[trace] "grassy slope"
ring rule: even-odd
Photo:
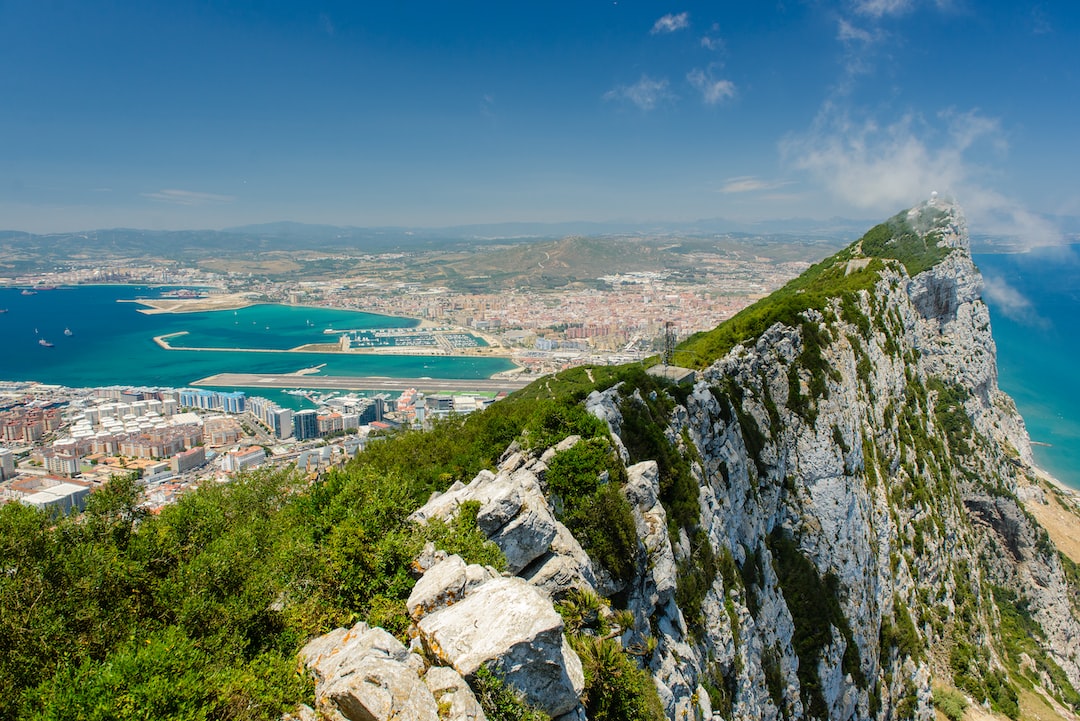
[[[939,247],[940,232],[933,229],[933,224],[945,217],[939,212],[926,212],[922,218],[931,224],[931,231],[918,233],[902,213],[873,228],[849,247],[815,265],[776,292],[746,308],[713,330],[694,334],[678,346],[675,357],[677,364],[698,368],[705,367],[724,355],[738,344],[752,342],[774,324],[779,322],[792,327],[799,326],[802,312],[811,309],[821,310],[830,299],[872,288],[889,261],[898,261],[911,276],[935,265],[947,256],[951,249]]]

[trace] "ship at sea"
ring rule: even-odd
[[[21,295],[26,296],[36,295],[37,291],[28,289],[24,289],[21,291]]]
[[[65,328],[63,332],[64,336],[73,336],[73,332],[69,328]]]
[[[38,342],[40,346],[47,347],[54,347],[54,344],[50,342],[43,338],[41,338]]]

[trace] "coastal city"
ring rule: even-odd
[[[308,477],[316,477],[352,457],[373,438],[399,428],[424,427],[439,417],[472,412],[498,400],[501,395],[426,395],[411,388],[397,395],[320,394],[300,390],[317,409],[292,410],[265,398],[204,389],[139,388],[119,387],[74,389],[37,382],[0,382],[0,503],[18,501],[44,509],[64,513],[82,509],[90,492],[118,474],[136,473],[145,485],[146,505],[152,512],[175,500],[180,493],[206,483],[225,482],[237,473],[267,465],[292,465]]]
[[[106,283],[155,286],[159,293],[138,301],[142,313],[197,313],[271,304],[360,311],[420,321],[415,327],[383,329],[326,328],[324,341],[291,350],[312,352],[504,357],[514,366],[491,379],[462,382],[410,379],[370,379],[360,391],[356,380],[325,376],[318,365],[282,376],[221,374],[191,381],[193,387],[110,387],[72,388],[25,379],[0,379],[0,502],[18,501],[64,513],[83,507],[90,492],[116,474],[137,473],[145,485],[147,507],[155,511],[200,484],[226,482],[236,474],[266,465],[294,467],[311,478],[345,462],[372,440],[398,429],[427,427],[439,417],[479,410],[541,375],[581,364],[602,365],[637,361],[657,353],[668,341],[710,328],[805,269],[808,263],[707,258],[693,280],[667,270],[614,272],[596,279],[592,287],[540,292],[526,288],[494,292],[460,292],[443,285],[382,278],[375,274],[316,280],[260,280],[241,273],[221,273],[179,265],[121,264],[99,267],[88,264],[51,272],[2,278],[0,284],[30,295],[62,288]],[[235,388],[259,384],[273,392],[293,394],[307,407],[299,410]],[[166,351],[185,341],[182,332],[153,338]]]

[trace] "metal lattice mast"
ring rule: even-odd
[[[673,322],[667,321],[665,325],[664,344],[664,348],[662,360],[664,365],[668,366],[672,365],[676,342],[676,336]]]

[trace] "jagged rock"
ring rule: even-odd
[[[417,624],[417,630],[426,650],[434,658],[468,678],[483,665],[488,665],[494,672],[523,693],[528,701],[554,716],[572,711],[578,705],[584,682],[580,661],[564,639],[562,619],[552,606],[551,601],[522,579],[514,577],[492,579],[472,591],[462,601],[427,614]]]
[[[556,535],[550,545],[550,552],[541,557],[521,571],[519,575],[554,599],[561,599],[572,589],[588,591],[595,591],[596,579],[591,560],[580,544],[562,523],[556,522]]]
[[[486,721],[486,715],[465,680],[453,669],[446,667],[433,667],[424,675],[424,682],[434,697],[439,707],[440,718],[444,721]]]
[[[905,612],[916,621],[911,643],[944,646],[956,640],[927,618],[952,614],[967,597],[965,638],[986,647],[996,631],[988,584],[1013,589],[1045,636],[1044,651],[1080,686],[1080,629],[1059,559],[1016,500],[1017,478],[1030,472],[1031,448],[1015,405],[998,388],[994,344],[962,217],[957,208],[937,201],[917,207],[905,217],[925,246],[954,249],[944,259],[910,278],[906,264],[886,257],[873,285],[821,303],[737,346],[707,369],[658,430],[682,452],[697,488],[701,522],[668,535],[668,515],[660,501],[660,468],[652,460],[628,467],[624,489],[644,552],[631,580],[617,583],[591,562],[567,529],[555,521],[544,494],[545,471],[555,456],[581,440],[571,436],[537,458],[516,443],[501,456],[498,475],[486,472],[433,498],[412,518],[451,518],[464,501],[479,501],[478,525],[507,555],[514,578],[498,578],[459,561],[441,560],[433,548],[423,552],[415,567],[430,570],[408,602],[426,653],[467,676],[485,663],[549,712],[579,721],[580,663],[566,645],[550,601],[575,588],[591,588],[626,605],[634,621],[618,640],[642,655],[669,718],[787,719],[864,719],[879,700],[879,717],[891,717],[902,702],[921,720],[932,719],[930,668],[913,656],[881,645],[881,629]],[[635,389],[612,388],[588,394],[586,410],[606,422],[624,464],[630,459],[621,438],[624,404],[648,401]],[[802,605],[807,588],[830,596],[826,618],[808,618]],[[853,275],[871,266],[867,259],[853,258],[843,271]],[[821,643],[812,656],[805,652],[806,624]],[[940,397],[962,398],[951,408],[937,405]],[[712,704],[705,690],[720,691],[721,704]]]
[[[462,503],[476,501],[481,505],[477,515],[477,526],[500,548],[507,560],[507,571],[517,573],[546,552],[556,535],[556,522],[549,509],[538,480],[532,472],[519,466],[513,473],[501,472],[497,475],[482,470],[468,485],[434,498],[410,515],[410,520],[421,523],[433,518],[449,519],[455,516]]]
[[[649,600],[652,606],[665,604],[675,591],[677,567],[668,532],[666,512],[659,500],[659,469],[655,461],[645,461],[629,467],[627,471],[628,480],[622,491],[631,505],[638,534],[646,551],[646,561],[655,596]]]
[[[436,666],[429,669],[421,656],[410,652],[385,630],[360,623],[350,629],[341,628],[311,641],[301,650],[300,657],[316,680],[316,703],[318,712],[302,704],[293,714],[285,716],[282,721],[316,721],[321,718],[351,721],[487,721],[484,713],[470,688],[457,672],[450,668]]]
[[[418,620],[428,613],[457,602],[466,596],[469,592],[497,575],[490,570],[477,564],[466,564],[461,557],[455,554],[434,565],[418,580],[406,602],[407,611],[414,620]]]
[[[419,721],[438,721],[438,706],[434,697],[419,677],[424,668],[423,660],[408,651],[402,644],[381,628],[371,628],[362,622],[350,629],[338,629],[307,644],[299,654],[317,681],[316,692],[317,708],[326,715],[339,714],[350,721],[387,721],[398,718],[407,718]]]

